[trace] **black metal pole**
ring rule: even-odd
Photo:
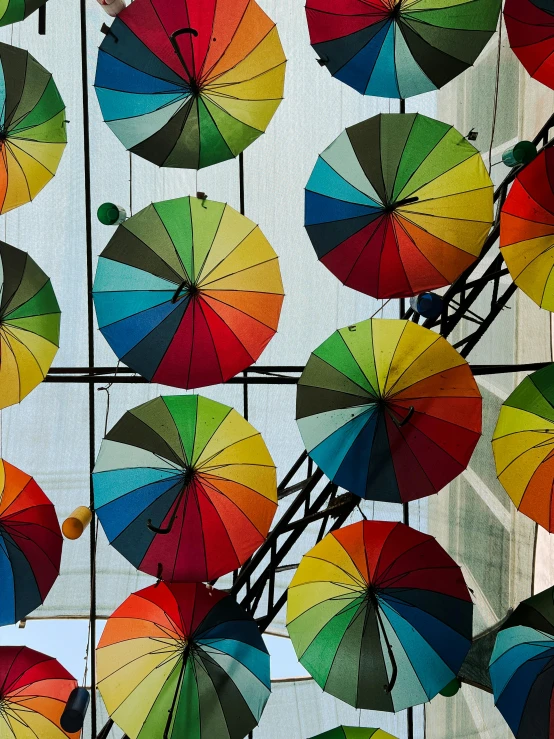
[[[239,156],[239,188],[240,210],[241,215],[245,215],[245,193],[244,170],[244,155],[242,152]]]
[[[401,98],[400,99],[400,113],[403,114],[406,112],[406,103],[405,99]]]
[[[81,51],[82,83],[83,139],[84,165],[86,256],[88,337],[88,362],[90,367],[94,367],[95,360],[94,349],[94,311],[92,298],[93,276],[92,212],[91,197],[90,127],[89,120],[88,74],[87,53],[86,0],[80,0],[80,29]],[[97,730],[96,669],[96,575],[96,518],[94,513],[89,529],[90,533],[90,641],[89,650],[91,670],[91,735],[96,738]],[[90,507],[94,512],[94,500],[92,480],[92,472],[95,462],[95,388],[93,382],[89,386],[89,487]]]
[[[38,31],[39,35],[46,35],[46,4],[43,4],[38,11]]]

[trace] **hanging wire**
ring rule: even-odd
[[[92,611],[92,604],[89,616],[87,642],[86,650],[84,659],[85,661],[85,665],[82,683],[82,687],[86,687],[86,683],[88,675],[91,640],[92,622],[94,615]],[[99,526],[99,522],[96,518],[95,530],[96,534],[95,541],[94,556],[91,564],[94,577],[96,573],[96,557]]]
[[[129,152],[129,213],[131,217],[133,214],[133,183],[132,160],[132,152]]]
[[[107,435],[109,414],[110,408],[110,391],[113,385],[120,367],[121,361],[122,360],[118,360],[113,377],[114,378],[108,385],[100,387],[96,390],[106,392],[106,410],[104,430],[104,436]]]
[[[370,319],[374,318],[375,316],[383,310],[386,305],[391,302],[392,298],[390,299],[385,300],[387,301],[382,301],[382,303],[380,307],[376,310],[372,316],[370,316]]]
[[[493,145],[496,128],[498,110],[499,92],[500,73],[501,65],[502,37],[502,13],[500,17],[498,39],[498,44],[495,87],[492,128],[489,152],[489,162],[488,171],[490,176],[492,169],[492,155]]]

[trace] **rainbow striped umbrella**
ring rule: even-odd
[[[44,379],[58,350],[60,325],[60,309],[49,278],[27,253],[0,241],[0,409],[20,402]]]
[[[311,739],[397,739],[381,729],[341,726],[313,737]]]
[[[419,114],[381,114],[346,129],[319,157],[306,188],[305,211],[306,229],[319,259],[345,285],[377,298],[407,297],[450,284],[477,259],[493,221],[493,184],[478,150],[451,126]]]
[[[439,89],[468,68],[472,66],[497,28],[502,0],[307,0],[306,9],[311,43],[332,75],[365,95],[393,98],[404,98]]]
[[[100,256],[93,291],[93,296],[100,330],[117,356],[126,364],[150,381],[183,388],[197,388],[226,381],[256,361],[277,331],[284,294],[277,256],[258,226],[226,204],[189,197],[154,203],[121,224]]]
[[[26,51],[0,42],[0,215],[32,200],[55,175],[67,141],[66,130],[65,107],[51,74]]]
[[[139,0],[132,3],[118,15],[100,47],[95,85],[104,120],[128,150],[160,166],[200,169],[235,157],[264,133],[282,99],[286,61],[275,24],[253,0]]]
[[[232,408],[202,397],[189,395],[159,397],[127,412],[107,435],[102,444],[93,474],[95,508],[110,543],[138,569],[170,581],[209,581],[236,569],[264,542],[277,507],[277,491],[275,466],[260,434]]]
[[[288,591],[287,628],[300,661],[324,691],[357,708],[394,712],[429,701],[456,677],[471,645],[473,603],[459,567],[433,538],[400,523],[364,520],[330,533],[303,557]]]
[[[271,691],[269,655],[256,623],[227,593],[198,584],[160,584],[132,594],[108,619],[97,649],[98,687],[109,714],[130,739],[243,739],[258,723]]]

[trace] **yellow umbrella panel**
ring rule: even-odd
[[[60,310],[50,280],[28,254],[0,241],[0,409],[18,403],[32,391],[45,377],[57,352],[59,344]]]
[[[65,106],[51,74],[26,51],[0,42],[0,213],[5,213],[34,199],[55,174],[67,141],[66,134]]]
[[[552,494],[554,482],[554,365],[549,365],[526,378],[509,397],[503,405],[493,437],[492,444],[498,477],[516,507],[523,513],[549,531],[554,533],[554,499]]]

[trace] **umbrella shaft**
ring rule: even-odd
[[[190,652],[190,646],[188,643],[183,654],[181,669],[171,707],[168,713],[169,713],[168,718],[164,732],[163,739],[169,739],[172,721],[180,689],[183,681],[187,663]]]

